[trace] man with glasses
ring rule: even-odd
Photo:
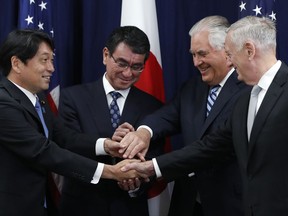
[[[92,135],[96,135],[103,138],[97,140],[96,148],[101,150],[105,139],[111,138],[120,141],[113,133],[119,124],[128,131],[132,131],[139,126],[140,119],[161,107],[161,102],[150,95],[134,87],[133,84],[138,81],[150,52],[150,44],[148,38],[145,33],[136,27],[132,26],[126,26],[115,29],[109,37],[103,50],[103,62],[106,67],[106,71],[101,79],[95,82],[71,87],[64,89],[61,93],[59,109],[59,114],[65,122],[67,127],[74,129],[76,131]],[[63,215],[76,216],[84,214],[85,216],[96,215],[128,215],[148,215],[147,198],[146,193],[140,193],[141,187],[137,197],[131,197],[130,191],[140,186],[140,180],[130,184],[119,185],[114,181],[109,180],[100,182],[96,187],[66,178],[64,182],[62,193],[61,210]],[[113,164],[116,160],[108,155],[95,157],[93,152],[88,151],[89,147],[80,143],[76,146],[68,146],[69,149],[97,161]],[[159,155],[162,151],[165,140],[162,139],[151,143],[152,148],[148,152],[148,156]],[[124,123],[128,121],[131,125]]]

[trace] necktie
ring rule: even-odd
[[[210,90],[207,101],[207,109],[206,116],[208,116],[216,100],[217,96],[216,91],[217,93],[217,91],[220,87],[220,85],[217,85],[213,86]]]
[[[35,108],[38,115],[41,121],[44,131],[46,137],[48,138],[48,129],[46,125],[43,117],[42,108],[39,102],[39,100],[37,97],[36,101]]]
[[[112,126],[115,130],[118,127],[121,115],[120,116],[120,111],[117,103],[117,99],[122,95],[118,92],[112,91],[113,92],[110,92],[111,97],[112,95],[112,101],[110,105],[110,113]]]
[[[252,90],[251,92],[249,106],[248,111],[247,122],[247,126],[248,140],[250,140],[250,136],[254,120],[254,119],[256,115],[256,110],[258,98],[258,95],[262,88],[257,85],[255,85]]]
[[[48,129],[46,125],[43,117],[42,108],[39,102],[39,98],[37,96],[36,100],[35,109],[39,117],[43,127],[44,131],[46,137],[48,138]],[[47,204],[46,195],[44,198],[44,208],[47,208]]]

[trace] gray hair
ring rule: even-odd
[[[216,49],[219,50],[223,49],[224,47],[225,38],[227,33],[227,30],[230,25],[230,24],[226,18],[221,16],[216,15],[214,16],[209,16],[204,18],[199,21],[190,29],[189,34],[192,37],[196,34],[203,31],[207,31],[209,34],[208,39],[211,46]]]
[[[235,46],[237,51],[239,51],[247,40],[254,42],[257,47],[264,50],[269,49],[276,49],[276,24],[270,19],[266,17],[247,16],[239,20],[233,24],[232,24],[228,30],[232,42]]]

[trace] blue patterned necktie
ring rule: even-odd
[[[36,102],[35,107],[37,113],[41,121],[44,131],[46,137],[48,138],[48,129],[46,125],[43,117],[42,108],[39,102],[39,100],[40,99],[36,98]]]
[[[110,113],[112,126],[115,130],[118,126],[120,121],[120,117],[121,117],[119,108],[117,103],[117,99],[122,96],[119,92],[118,92],[113,91],[109,93],[112,97],[112,102],[110,104]]]
[[[207,101],[207,108],[206,117],[208,116],[215,102],[217,97],[217,93],[216,93],[220,87],[220,85],[216,85],[214,86],[213,86],[210,90]]]

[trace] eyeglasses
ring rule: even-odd
[[[136,72],[141,73],[144,69],[144,64],[135,64],[131,65],[126,62],[122,60],[115,59],[112,54],[110,55],[119,68],[123,69],[124,70],[128,69],[130,66],[130,69],[134,72]]]

